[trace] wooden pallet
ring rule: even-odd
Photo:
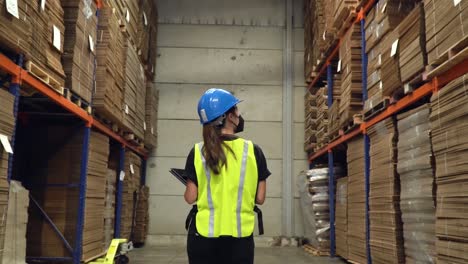
[[[64,95],[67,99],[75,104],[79,107],[86,111],[89,115],[90,114],[92,113],[92,109],[91,105],[73,91],[67,88],[65,88],[64,91]]]
[[[420,87],[421,85],[427,81],[427,74],[425,70],[421,70],[423,71],[418,72],[411,80],[403,84],[403,95],[406,95],[411,93],[416,89]]]
[[[311,245],[304,245],[303,248],[305,252],[314,256],[330,256],[330,253],[327,251],[322,251],[317,249]]]
[[[124,132],[124,138],[128,141],[134,144],[135,145],[142,147],[144,147],[144,139],[142,139],[138,137],[133,133],[128,132]]]
[[[385,110],[390,104],[390,99],[387,97],[386,97],[372,108],[364,112],[364,116],[363,117],[364,121],[366,121],[377,115]]]
[[[348,120],[345,124],[340,131],[340,135],[345,135],[349,133],[358,127],[364,122],[363,119],[363,115],[361,114],[357,114],[353,115],[352,119]]]
[[[32,75],[38,79],[58,93],[62,95],[64,95],[64,87],[56,80],[51,76],[48,73],[48,72],[33,62],[31,61],[27,61],[25,65],[27,71]]]
[[[445,72],[457,64],[468,58],[468,34],[460,40],[441,55],[434,61],[429,64],[426,68],[427,73],[425,77],[429,79],[439,75]]]

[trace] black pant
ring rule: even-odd
[[[245,238],[224,237],[216,238],[209,238],[203,237],[197,234],[189,234],[187,240],[187,251],[189,259],[189,264],[254,264],[254,244],[253,235]]]

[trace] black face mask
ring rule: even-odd
[[[239,133],[244,131],[244,120],[242,116],[240,114],[239,117],[239,122],[234,131],[234,133]]]

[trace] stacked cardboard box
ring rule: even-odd
[[[8,264],[7,263],[15,264],[25,263],[26,255],[26,233],[28,217],[29,197],[29,191],[22,186],[20,182],[14,181],[10,181],[10,189],[8,201],[8,211],[7,218],[2,220],[2,222],[6,220],[6,224],[5,241],[8,241],[2,251],[2,255],[0,259],[0,263]]]
[[[364,167],[365,163],[364,158],[364,142],[362,137],[356,137],[348,142],[347,152],[348,172],[348,195],[347,200],[348,206],[347,219],[347,223],[349,227],[347,232],[348,250],[348,259],[353,262],[358,263],[367,263],[366,244],[366,225],[365,186]]]
[[[339,112],[340,120],[340,127],[346,125],[352,120],[354,115],[362,111],[362,74],[361,51],[361,35],[359,25],[353,25],[344,37],[342,45],[340,47],[340,63],[341,79],[341,92]]]
[[[435,243],[436,239],[435,232],[435,193],[434,176],[433,159],[430,134],[430,124],[429,120],[430,110],[430,105],[426,104],[413,110],[398,116],[398,128],[399,132],[398,153],[398,172],[400,176],[401,185],[400,208],[401,206],[403,224],[406,261],[408,263],[435,263]]]
[[[0,134],[7,136],[10,141],[13,134],[15,123],[15,118],[13,112],[14,100],[14,96],[5,90],[0,88],[0,105],[3,107],[0,107]],[[8,163],[9,155],[4,148],[0,142],[0,216],[3,220],[7,218],[7,207],[8,201],[9,185],[7,180],[8,174]],[[0,221],[0,256],[2,255],[4,247],[5,231],[6,225],[5,221]]]
[[[123,121],[123,114],[124,86],[124,61],[123,36],[120,30],[119,22],[120,18],[115,10],[112,2],[108,1],[100,11],[97,39],[96,52],[97,61],[96,76],[96,91],[93,100],[93,105],[97,113],[102,116],[118,125],[122,125]]]
[[[354,13],[356,8],[360,1],[356,0],[335,0],[334,20],[334,24],[335,28],[339,31],[344,25],[344,21],[348,18],[351,13]]]
[[[399,37],[398,26],[396,29],[388,33],[386,37],[381,41],[381,59],[382,63],[381,70],[381,79],[382,87],[381,92],[382,96],[386,96],[391,97],[402,85],[399,68],[399,55],[395,47],[395,43],[399,42]]]
[[[335,210],[336,212],[335,216],[336,236],[336,254],[346,259],[348,258],[348,234],[347,236],[348,228],[348,201],[347,203],[348,195],[348,178],[344,177],[337,180],[336,191],[336,206]]]
[[[129,39],[132,44],[136,45],[138,38],[138,23],[145,18],[140,14],[140,8],[139,1],[135,1],[115,0],[116,5],[119,12],[122,18],[121,22],[122,30],[127,38]]]
[[[133,242],[136,243],[145,243],[148,232],[149,216],[149,190],[148,186],[142,186],[139,190],[138,202],[136,210],[136,217],[135,222]]]
[[[138,193],[140,184],[141,162],[140,157],[132,152],[126,152],[125,157],[125,175],[123,181],[122,201],[121,228],[121,238],[125,238],[130,239],[135,217],[136,210],[136,205],[138,201]]]
[[[434,0],[425,0],[424,2],[427,46],[428,60],[429,65],[437,65],[443,62],[444,58],[446,61],[449,49],[460,50],[466,47],[468,41],[466,28],[468,27],[467,11],[468,7],[468,3],[464,1]]]
[[[103,248],[108,248],[114,236],[114,230],[115,208],[115,187],[116,183],[117,175],[116,171],[112,169],[107,169],[106,184],[105,200],[104,223],[104,237]]]
[[[95,53],[96,31],[97,26],[96,5],[92,0],[91,2],[76,0],[60,1],[64,10],[65,32],[64,52],[62,58],[66,76],[66,87],[70,89],[87,102],[90,103],[93,91],[93,81]]]
[[[43,185],[64,184],[75,184],[80,181],[81,168],[80,168],[84,132],[72,133],[68,142],[52,153],[47,153],[47,160],[36,159],[37,166],[27,175],[33,178],[35,188],[31,192],[41,206],[65,237],[72,245],[75,240],[79,198],[78,188],[71,188],[55,187],[44,188]],[[92,131],[90,135],[89,144],[86,191],[83,230],[83,246],[82,259],[88,259],[103,252],[103,243],[104,195],[103,188],[105,181],[109,151],[109,137]],[[61,240],[46,221],[38,213],[34,206],[30,211],[30,216],[28,224],[28,256],[70,256],[68,251]],[[43,149],[43,145],[56,145],[57,141],[63,143],[56,135],[66,135],[71,132],[69,128],[50,126],[37,130],[35,135],[42,140],[30,148],[32,152]]]
[[[151,35],[157,33],[153,31],[157,26],[157,11],[156,6],[154,1],[148,0],[139,0],[140,12],[138,22],[138,37],[137,42],[138,52],[140,56],[141,60],[147,69],[147,70],[151,70],[150,66],[154,66],[151,56],[156,52],[149,51],[155,47],[154,42],[155,38]],[[151,73],[151,71],[148,72]]]
[[[316,136],[317,144],[316,148],[317,150],[325,146],[329,142],[328,133],[328,109],[327,102],[328,98],[327,93],[327,87],[323,87],[318,90],[316,94],[317,108],[317,129]]]
[[[65,81],[65,75],[61,61],[61,56],[63,52],[65,27],[63,18],[64,16],[64,12],[59,1],[45,1],[44,11],[39,3],[31,4],[27,14],[33,18],[32,27],[32,40],[30,61],[47,73],[48,78],[52,78],[61,87],[54,87],[59,90],[63,88]]]
[[[22,53],[29,56],[31,47],[32,39],[31,41],[32,34],[31,23],[34,23],[33,19],[28,13],[31,7],[31,1],[17,1],[18,11],[18,18],[14,16],[7,11],[6,4],[7,0],[0,0],[0,46],[5,49],[9,49],[19,53]]]
[[[314,53],[314,49],[312,45],[313,41],[313,28],[314,22],[313,18],[315,10],[315,5],[316,1],[310,0],[306,0],[304,3],[304,74],[306,82],[311,82],[311,76],[312,70],[315,60],[313,57]]]
[[[335,19],[333,15],[335,12],[336,1],[331,0],[333,1],[323,1],[325,24],[324,32],[319,32],[319,33],[326,42],[326,49],[330,48],[329,47],[337,36],[336,35],[337,33],[334,25],[335,23]]]
[[[334,74],[333,77],[333,103],[329,109],[328,110],[328,129],[327,127],[329,141],[330,140],[331,140],[337,136],[338,136],[340,128],[340,117],[339,112],[340,108],[341,88],[341,75],[339,74]]]
[[[400,201],[400,184],[399,177],[396,166],[397,162],[397,150],[398,134],[395,120],[392,118],[388,118],[369,129],[370,143],[370,162],[371,166],[370,171],[369,214],[370,220],[370,240],[371,254],[373,263],[404,263],[403,230],[401,218]]]
[[[145,110],[146,78],[144,69],[139,59],[135,46],[128,40],[124,44],[125,50],[125,61],[124,65],[125,75],[124,109],[123,125],[128,130],[135,134],[140,139],[144,139],[145,121]]]
[[[371,10],[366,18],[365,28],[366,40],[366,52],[368,55],[367,83],[368,95],[368,99],[365,103],[364,110],[372,108],[382,100],[383,94],[383,75],[381,67],[385,60],[390,67],[397,59],[390,57],[391,47],[394,42],[390,38],[387,34],[393,31],[415,6],[415,1],[411,0],[406,0],[402,1],[396,0],[385,0],[383,1],[378,1],[376,5]],[[391,72],[393,68],[390,68],[390,74],[386,74],[386,78],[394,78],[397,72]],[[388,56],[384,55],[387,50]],[[399,75],[396,81],[400,80]]]
[[[145,120],[145,146],[152,148],[156,147],[157,141],[157,121],[158,111],[159,93],[156,87],[155,88],[155,83],[148,82],[146,88],[146,106],[145,113],[146,111]]]
[[[468,126],[468,98],[465,92],[468,88],[468,75],[466,74],[449,83],[431,98],[431,117],[432,141],[435,160],[437,191],[436,233],[437,237],[436,245],[437,263],[466,263],[468,259],[467,252],[468,246],[466,226],[468,225],[468,217],[466,213],[466,205],[468,201],[468,185],[466,159],[468,152],[468,138],[466,134]]]
[[[304,97],[305,109],[305,133],[304,148],[305,152],[313,151],[317,142],[316,140],[317,118],[317,107],[316,96],[311,94],[308,90]]]
[[[306,81],[310,81],[314,71],[317,71],[317,67],[320,63],[326,49],[327,44],[332,41],[330,39],[331,34],[327,34],[325,23],[325,2],[329,1],[317,0],[318,1],[312,0],[310,1],[304,1],[305,7],[305,52],[304,56],[305,66],[305,75]]]

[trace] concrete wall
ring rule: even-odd
[[[240,98],[246,100],[238,106],[246,120],[245,131],[241,136],[252,140],[262,147],[272,174],[267,183],[267,200],[263,208],[266,236],[281,235],[282,216],[282,121],[283,50],[285,15],[285,0],[159,0],[158,59],[156,69],[156,82],[160,93],[158,133],[158,147],[152,154],[148,162],[147,181],[151,191],[150,206],[150,235],[185,235],[184,222],[189,209],[183,198],[184,187],[168,173],[170,167],[184,167],[186,157],[194,143],[201,141],[201,129],[196,111],[198,99],[205,90],[212,87],[220,87],[232,91]],[[303,66],[303,58],[302,2],[296,4],[294,40],[295,76],[294,129],[293,133],[294,159],[294,174],[292,179],[294,187],[297,173],[307,167],[303,150],[304,117],[303,102],[304,89]],[[299,236],[302,232],[302,219],[296,202],[295,216],[296,221],[295,228]]]

